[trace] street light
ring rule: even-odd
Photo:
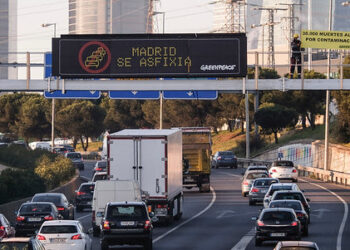
[[[55,120],[55,98],[52,98],[52,110],[51,123],[52,121],[51,128],[51,135],[52,147],[54,147],[55,146],[54,141],[54,132],[55,124],[54,126]],[[45,27],[54,26],[54,37],[56,37],[56,23],[45,23],[40,26]]]

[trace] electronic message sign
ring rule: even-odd
[[[246,34],[168,34],[104,35],[65,35],[53,40],[53,75],[65,78],[122,78],[126,77],[133,78],[180,77],[241,77],[246,75],[247,67],[247,57]]]

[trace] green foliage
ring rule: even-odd
[[[50,158],[50,159],[54,159],[56,155],[46,150],[39,149],[33,150],[35,151],[29,150],[27,149],[22,146],[13,144],[8,147],[6,147],[0,148],[0,162],[8,166],[24,169],[32,170],[35,168],[37,160],[43,156],[44,155]]]
[[[295,126],[298,120],[297,112],[293,109],[284,107],[284,106],[272,103],[263,103],[260,107],[256,113],[255,112],[254,118],[257,124],[262,127],[263,133],[269,134],[274,133],[275,137],[275,142],[277,145],[278,141],[277,133],[283,129],[289,126]]]
[[[265,147],[266,146],[266,142],[259,137],[252,137],[251,135],[250,140],[250,152],[254,152],[259,150]],[[233,150],[235,154],[239,157],[245,157],[246,153],[246,140],[240,140],[237,144],[237,145]]]
[[[28,197],[40,192],[45,192],[45,185],[43,181],[40,177],[29,170],[24,170],[4,169],[0,174],[0,204],[15,200],[22,198]]]
[[[276,70],[269,68],[263,68],[259,67],[259,79],[276,79],[280,78]],[[250,79],[254,79],[255,77],[255,68],[248,68],[248,78]]]
[[[37,175],[43,179],[47,188],[51,189],[58,186],[71,179],[75,175],[75,170],[70,160],[61,156],[57,156],[54,161],[46,156],[42,156],[38,161],[37,166],[34,171]]]

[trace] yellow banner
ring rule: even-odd
[[[309,48],[332,49],[340,49],[338,50],[350,49],[350,32],[334,31],[307,30],[302,30],[301,37],[301,46],[304,48]]]

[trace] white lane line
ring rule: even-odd
[[[84,216],[83,216],[76,219],[77,220],[81,220],[82,219],[90,216],[91,218],[91,214],[89,214]]]
[[[198,217],[204,213],[211,208],[214,203],[215,203],[216,199],[216,194],[214,188],[210,187],[210,189],[212,193],[213,196],[211,201],[209,205],[204,209],[192,217],[183,222],[165,233],[161,235],[155,239],[154,238],[153,243],[155,243],[181,227]]]
[[[348,205],[344,199],[337,194],[330,190],[320,185],[301,179],[302,181],[318,187],[327,191],[338,198],[344,205],[344,213],[343,217],[339,230],[337,238],[337,242],[336,247],[337,250],[341,250],[341,247],[342,237],[347,219],[348,215]]]
[[[232,248],[230,249],[233,250],[242,250],[246,249],[247,246],[254,237],[255,235],[255,227],[253,227],[246,235],[242,237],[240,241]]]

